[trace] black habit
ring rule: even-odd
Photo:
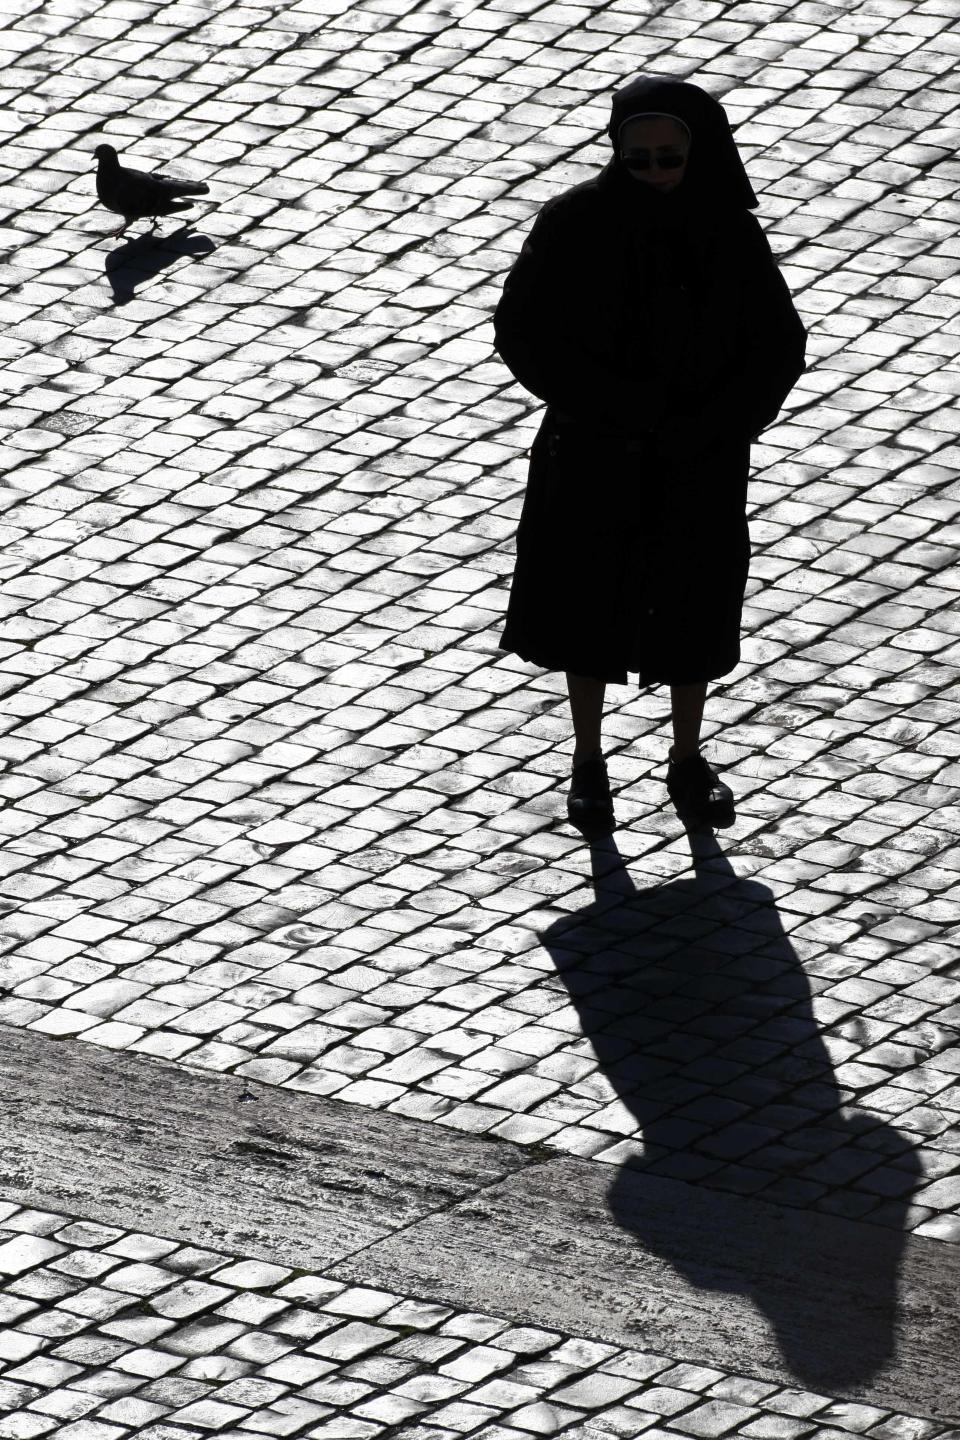
[[[508,276],[494,318],[496,350],[516,379],[547,406],[530,452],[528,481],[517,538],[516,564],[501,647],[545,668],[621,683],[636,671],[641,684],[701,682],[726,674],[739,663],[741,612],[750,559],[746,504],[751,440],[772,423],[804,367],[805,332],[761,226],[749,210],[757,205],[721,104],[693,84],[641,76],[615,93],[609,130],[615,156],[597,176],[544,203]],[[661,191],[630,174],[620,156],[619,129],[627,118],[653,112],[678,117],[691,135],[686,172],[673,191]]]

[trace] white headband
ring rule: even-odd
[[[687,135],[688,139],[692,141],[692,136],[689,128],[684,121],[677,116],[666,112],[639,112],[625,118],[618,127],[618,143],[624,127],[635,120],[653,118],[668,118],[683,128]]]

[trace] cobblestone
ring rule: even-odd
[[[957,948],[960,793],[957,585],[957,169],[952,124],[956,43],[948,5],[866,0],[839,7],[767,0],[731,11],[663,2],[530,11],[483,2],[401,14],[373,3],[289,7],[17,3],[0,35],[8,99],[0,315],[5,462],[0,657],[3,724],[0,1021],[589,1157],[885,1224],[952,1242],[960,1237]],[[762,202],[758,212],[810,331],[810,364],[781,419],[754,447],[750,501],[753,554],[742,665],[711,693],[708,747],[737,791],[739,817],[720,854],[696,856],[663,797],[667,699],[617,689],[608,725],[626,876],[612,852],[591,857],[561,821],[570,742],[561,683],[496,649],[535,406],[495,358],[490,319],[502,279],[539,204],[601,165],[609,90],[641,67],[691,77],[723,98]],[[212,194],[187,227],[107,244],[90,162],[101,137],[137,163],[208,181]],[[515,1410],[507,1429],[548,1434],[561,1422],[540,1404]],[[0,1252],[11,1268],[37,1253],[20,1231]],[[454,1434],[475,1414],[455,1400],[441,1425]],[[122,1304],[108,1272],[90,1305]]]

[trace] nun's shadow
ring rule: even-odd
[[[188,224],[166,236],[152,231],[128,240],[110,253],[105,262],[106,274],[112,288],[114,304],[123,305],[132,299],[140,285],[185,256],[198,258],[215,250],[215,243],[210,237],[193,232]]]
[[[617,1100],[633,1115],[644,1149],[620,1167],[607,1196],[614,1220],[694,1287],[746,1296],[766,1318],[783,1361],[799,1382],[831,1393],[867,1380],[893,1358],[896,1338],[897,1280],[904,1240],[903,1220],[921,1171],[916,1151],[905,1136],[866,1112],[844,1112],[830,1060],[813,1015],[810,984],[779,920],[770,889],[736,876],[712,836],[690,836],[695,855],[693,876],[646,889],[636,889],[612,838],[594,842],[591,851],[596,900],[587,908],[552,925],[543,937],[601,1067],[580,1082],[582,1095]],[[850,1217],[871,1212],[874,1223],[854,1224],[810,1209],[817,1197],[840,1190]]]

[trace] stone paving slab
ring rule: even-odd
[[[0,1109],[0,1189],[8,1200],[219,1251],[239,1251],[265,1264],[323,1270],[329,1278],[508,1316],[514,1321],[631,1345],[863,1403],[960,1418],[959,1251],[889,1227],[804,1211],[651,1175],[628,1161],[615,1172],[579,1158],[457,1134],[441,1127],[262,1085],[240,1094],[233,1077],[188,1074],[145,1057],[117,1056],[78,1042],[60,1041],[53,1065],[49,1038],[6,1030],[0,1092],[17,1098]]]
[[[426,1298],[496,1310],[515,1319],[665,1351],[688,1361],[722,1367],[736,1365],[753,1376],[800,1384],[845,1400],[899,1406],[926,1415],[960,1415],[956,1358],[960,1344],[957,1251],[928,1238],[901,1235],[892,1229],[786,1207],[653,1176],[626,1165],[611,1178],[590,1162],[564,1157],[518,1171],[478,1195],[434,1212],[331,1268],[335,1278],[408,1290]]]
[[[628,1160],[613,1174],[592,1162],[498,1140],[468,1138],[437,1126],[267,1086],[239,1087],[230,1076],[195,1076],[149,1058],[106,1054],[77,1041],[61,1041],[52,1060],[50,1038],[9,1030],[0,1035],[0,1092],[11,1097],[0,1112],[0,1188],[7,1200],[220,1250],[243,1250],[252,1259],[324,1270],[329,1276],[473,1309],[493,1309],[515,1320],[621,1342],[854,1400],[960,1418],[958,1250],[884,1225],[845,1220],[654,1176]]]
[[[957,19],[954,0],[550,4],[307,0],[283,6],[15,0],[0,38],[6,86],[0,385],[7,442],[0,570],[2,1024],[172,1061],[576,1156],[642,1163],[651,1174],[955,1240],[960,1237],[957,938],[960,806],[957,569],[958,462]],[[492,352],[490,317],[503,278],[539,205],[600,166],[610,91],[639,68],[695,79],[724,99],[761,200],[759,215],[810,330],[809,365],[780,420],[752,450],[752,565],[742,665],[710,696],[708,749],[737,791],[739,820],[714,854],[697,855],[665,801],[666,697],[616,687],[608,726],[623,854],[590,854],[561,820],[571,740],[560,682],[497,650],[525,465],[539,410]],[[92,149],[104,138],[135,163],[210,183],[192,221],[114,243],[93,194]]]
[[[202,1232],[207,1245],[269,1256],[294,1253],[301,1264],[321,1269],[415,1223],[418,1219],[495,1184],[534,1160],[531,1150],[504,1142],[456,1135],[437,1127],[218,1075],[197,1074],[141,1057],[120,1056],[72,1041],[53,1045],[48,1038],[8,1029],[0,1033],[0,1168],[6,1196],[144,1230],[157,1229],[184,1239]]]
[[[58,1436],[60,1440],[192,1440],[210,1433],[238,1440],[259,1436],[294,1436],[320,1440],[372,1440],[384,1434],[409,1440],[529,1440],[530,1436],[559,1435],[581,1440],[649,1434],[653,1440],[742,1436],[750,1440],[835,1440],[954,1440],[946,1414],[930,1419],[871,1404],[835,1400],[815,1391],[537,1325],[517,1325],[505,1316],[438,1304],[383,1287],[345,1284],[322,1274],[0,1201],[0,1434],[6,1437]]]

